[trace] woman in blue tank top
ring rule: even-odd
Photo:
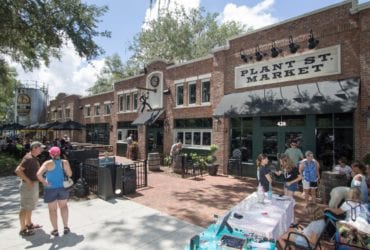
[[[69,192],[63,187],[64,173],[68,176],[72,176],[72,172],[68,161],[60,159],[60,147],[52,147],[49,151],[50,156],[52,159],[44,162],[38,171],[37,176],[40,181],[44,186],[44,202],[48,204],[50,219],[53,229],[51,235],[55,236],[59,236],[58,230],[57,217],[57,210],[59,206],[64,226],[64,234],[68,234],[70,230],[68,226],[68,211],[67,200],[69,196]]]
[[[305,196],[305,200],[308,205],[309,200],[309,196],[311,193],[312,199],[311,203],[316,203],[316,190],[318,185],[318,181],[320,177],[319,174],[320,164],[313,158],[313,154],[310,150],[305,153],[306,158],[305,159],[301,161],[299,169],[300,174],[302,177],[302,183]]]

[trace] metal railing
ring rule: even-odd
[[[106,167],[102,167],[85,163],[82,166],[82,170],[83,168],[82,174],[89,187],[90,191],[98,195],[100,189],[102,191],[102,185],[107,186],[105,185],[112,186],[112,193],[116,186],[121,185],[121,183],[116,183],[117,179],[116,176],[117,168],[125,168],[134,169],[136,173],[136,188],[142,188],[148,186],[148,181],[146,164],[146,160],[144,161],[137,161],[131,164],[118,164],[111,166]],[[106,171],[110,173],[110,178],[104,176],[99,172]],[[111,182],[109,183],[102,183],[104,182]]]

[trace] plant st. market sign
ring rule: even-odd
[[[340,45],[334,46],[312,51],[308,51],[298,55],[293,55],[267,61],[251,64],[243,65],[235,68],[235,88],[242,88],[289,81],[306,79],[311,78],[336,74],[341,74],[340,49]]]

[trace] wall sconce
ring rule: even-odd
[[[281,54],[282,50],[276,47],[275,41],[273,41],[272,44],[271,52],[271,56],[274,58],[278,56],[279,54],[280,52]]]
[[[260,45],[257,45],[255,55],[257,61],[261,61],[263,58],[264,54],[260,51],[259,46]]]
[[[170,89],[169,88],[164,90],[163,89],[163,94],[166,95],[170,95],[171,93]]]
[[[110,131],[113,131],[114,126],[113,125],[109,125],[111,126],[109,127]]]
[[[251,56],[249,56],[243,52],[243,49],[241,49],[240,52],[240,59],[246,63],[249,61],[247,60],[251,60],[254,58]]]
[[[79,106],[79,109],[82,110],[83,108],[83,106]]]
[[[294,43],[293,38],[290,34],[289,39],[289,44],[288,46],[290,50],[290,52],[294,54],[295,53],[296,53],[300,46],[298,44]]]
[[[318,45],[319,41],[320,40],[315,39],[313,33],[312,29],[311,28],[309,37],[308,42],[308,47],[309,49],[313,49]]]

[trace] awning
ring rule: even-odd
[[[320,82],[265,89],[262,89],[225,95],[215,110],[212,116],[226,116],[233,117],[241,115],[245,116],[266,115],[312,114],[335,113],[349,112],[356,109],[358,100],[360,79],[345,79],[347,80],[329,81],[324,81]]]
[[[132,125],[151,125],[161,116],[164,111],[162,108],[161,110],[157,110],[145,111],[138,116],[137,119],[132,122]]]

